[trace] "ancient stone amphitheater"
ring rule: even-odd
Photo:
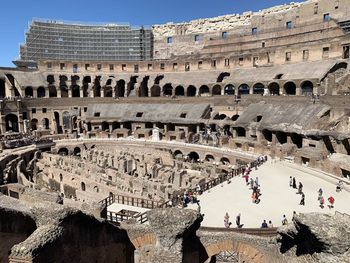
[[[97,57],[81,58],[70,49],[70,29],[78,40],[92,30],[109,31],[111,26],[70,24],[54,21],[33,21],[29,31],[32,35],[21,48],[21,60],[15,61],[16,68],[0,68],[1,147],[0,166],[0,262],[24,263],[69,262],[201,263],[208,262],[282,262],[350,262],[350,216],[338,212],[333,215],[313,213],[296,215],[290,224],[277,229],[201,227],[203,216],[199,211],[174,207],[176,198],[189,190],[204,192],[236,176],[241,176],[245,166],[254,167],[258,156],[267,155],[269,160],[286,160],[299,166],[321,172],[342,182],[346,191],[350,182],[350,83],[349,60],[350,36],[350,0],[308,0],[258,11],[190,21],[185,23],[169,23],[139,30],[137,39],[142,39],[140,56],[131,56],[134,49],[125,44],[129,57],[122,60]],[[52,32],[63,32],[57,40],[66,52],[58,56],[45,41],[50,41]],[[124,210],[112,213],[108,209],[113,203],[148,210],[143,212]],[[46,50],[39,57],[40,49]]]

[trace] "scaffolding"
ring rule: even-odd
[[[153,38],[151,29],[142,27],[132,27],[127,24],[98,24],[68,23],[61,21],[51,20],[45,21],[37,19],[32,21],[26,34],[25,44],[21,45],[20,50],[20,56],[22,61],[55,60],[88,61],[134,61],[151,60],[153,51]]]

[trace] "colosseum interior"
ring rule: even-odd
[[[64,59],[40,57],[34,61],[23,55],[30,51],[28,44],[21,47],[21,60],[14,61],[16,68],[0,67],[1,150],[0,159],[0,262],[20,263],[73,262],[177,263],[250,262],[262,263],[307,262],[350,262],[350,216],[340,211],[332,214],[300,213],[287,226],[267,228],[229,228],[200,226],[204,216],[198,211],[175,207],[174,199],[188,190],[201,188],[199,195],[236,176],[242,176],[246,167],[256,167],[258,156],[266,156],[268,160],[292,163],[297,167],[319,172],[342,183],[343,191],[350,191],[350,75],[349,66],[350,32],[350,0],[308,0],[304,2],[276,6],[257,12],[248,12],[180,23],[153,25],[144,35],[151,34],[151,51],[137,60]],[[148,209],[144,214],[125,209],[115,213],[107,209],[114,203]],[[80,25],[37,20],[32,22],[32,27],[63,26],[74,29]]]

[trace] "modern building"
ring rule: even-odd
[[[25,42],[20,49],[20,61],[36,61],[41,59],[60,60],[89,61],[139,61],[152,59],[152,34],[151,29],[146,29],[142,27],[134,28],[129,25],[113,24],[90,24],[70,23],[53,20],[47,21],[35,19],[30,25],[27,33]]]

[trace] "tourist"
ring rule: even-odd
[[[236,217],[236,222],[237,228],[240,228],[241,226],[240,219],[241,221],[241,214],[239,213]]]
[[[258,178],[259,177],[256,177],[255,182],[255,186],[258,188],[259,187]]]
[[[262,228],[268,228],[268,223],[267,225],[266,220],[263,220],[261,227]]]
[[[320,206],[323,210],[324,207],[324,200],[323,196],[320,196],[319,198]]]
[[[330,196],[328,199],[329,205],[328,206],[330,209],[334,207],[334,204],[335,200],[333,196]]]
[[[288,221],[285,215],[283,215],[282,224],[283,225],[287,225],[288,223]]]
[[[289,186],[292,187],[293,187],[293,179],[291,175],[290,177]]]
[[[225,228],[229,228],[231,224],[231,222],[229,222],[229,216],[227,212],[226,213],[224,217],[224,224]]]
[[[274,227],[271,220],[269,220],[268,226],[269,228],[273,228]]]
[[[300,205],[301,205],[305,206],[305,194],[303,193],[301,193],[301,198]]]
[[[294,176],[293,179],[292,185],[294,189],[298,188],[296,186],[296,180]]]
[[[250,189],[252,190],[254,187],[254,182],[253,178],[250,178]]]
[[[201,195],[202,194],[202,190],[200,185],[198,183],[196,186],[196,191],[198,195]]]
[[[340,192],[342,190],[342,186],[343,182],[339,180],[336,186],[336,192]]]
[[[321,187],[318,191],[318,200],[322,197],[323,193],[323,191]]]
[[[299,182],[298,189],[297,195],[298,194],[302,194],[302,192],[303,186],[301,182]]]

